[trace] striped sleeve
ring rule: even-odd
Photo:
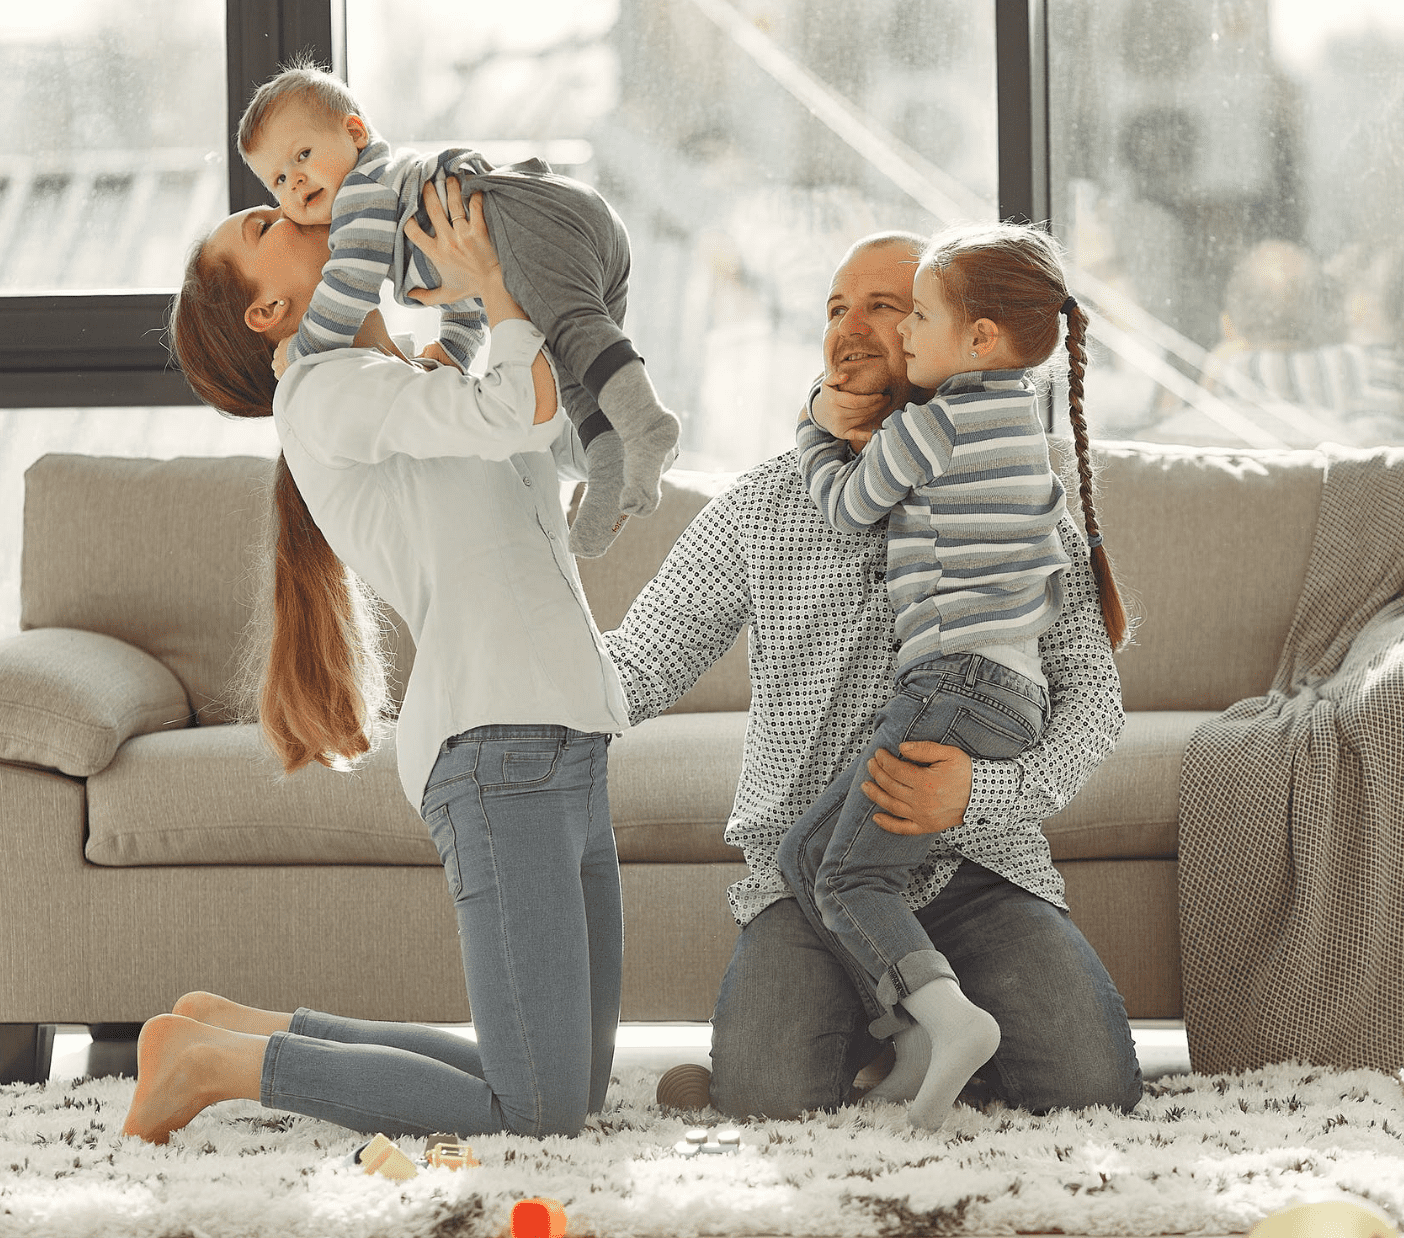
[[[832,436],[809,420],[802,421],[797,432],[801,471],[808,491],[832,527],[853,533],[878,523],[915,488],[944,473],[950,464],[957,433],[941,401],[922,406],[910,405],[889,417],[863,450],[851,459],[847,442]]]
[[[367,314],[379,305],[381,285],[389,275],[400,218],[398,191],[386,174],[391,159],[388,144],[378,140],[368,144],[336,195],[329,239],[331,254],[294,341],[289,345],[289,362],[307,355],[351,346]]]

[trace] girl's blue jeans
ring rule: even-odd
[[[1049,707],[1046,689],[1002,664],[970,651],[919,663],[900,675],[895,695],[879,710],[873,738],[855,761],[790,829],[779,850],[779,866],[802,909],[845,963],[873,1017],[872,1035],[885,1039],[910,1020],[893,1010],[903,997],[938,978],[955,976],[945,956],[937,950],[902,896],[914,867],[929,854],[933,836],[891,834],[872,820],[879,809],[862,790],[869,760],[882,748],[898,756],[901,742],[925,740],[957,746],[975,758],[1011,759],[1037,739],[1046,725]]]
[[[421,810],[442,860],[456,912],[476,1043],[434,1027],[348,1019],[299,1008],[287,1033],[273,1034],[264,1058],[261,1098],[265,1105],[322,1118],[357,1130],[397,1135],[514,1133],[535,1135],[574,1134],[603,1104],[610,1075],[621,996],[623,932],[619,870],[607,798],[607,737],[553,725],[496,725],[477,728],[445,740],[427,785]]]

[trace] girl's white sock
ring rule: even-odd
[[[929,1067],[908,1110],[908,1120],[912,1126],[935,1131],[944,1123],[959,1093],[972,1076],[998,1050],[1001,1030],[992,1015],[968,1001],[955,979],[943,978],[928,983],[902,999],[901,1003],[928,1035],[931,1046]]]
[[[894,1035],[893,1042],[896,1058],[893,1068],[885,1078],[861,1097],[862,1103],[908,1103],[915,1098],[927,1074],[931,1056],[931,1041],[920,1024],[912,1023]]]

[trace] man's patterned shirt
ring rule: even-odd
[[[752,693],[741,776],[724,838],[742,850],[750,872],[728,890],[733,914],[742,926],[789,890],[775,860],[784,833],[859,754],[872,734],[878,707],[892,695],[895,660],[893,616],[885,583],[885,521],[857,534],[832,530],[808,495],[794,450],[764,462],[710,502],[689,525],[606,644],[618,668],[634,724],[670,708],[748,625]],[[1123,721],[1118,677],[1101,617],[1085,541],[1066,514],[1058,531],[1073,564],[1065,575],[1063,614],[1038,640],[1053,713],[1042,738],[1014,761],[974,760],[971,801],[961,825],[933,835],[929,857],[916,868],[904,897],[914,909],[930,903],[965,857],[1064,909],[1063,884],[1039,824],[1064,806],[1115,744]]]

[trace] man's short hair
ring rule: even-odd
[[[929,242],[929,237],[907,230],[895,229],[872,233],[860,238],[852,244],[841,260],[840,265],[844,264],[860,253],[872,249],[890,247],[901,247],[907,249],[914,260],[919,260],[924,252]]]
[[[323,114],[329,123],[335,124],[351,113],[365,118],[355,99],[344,82],[310,57],[298,57],[284,65],[273,78],[259,86],[247,105],[238,127],[238,148],[245,159],[256,144],[262,128],[283,104],[294,99]]]

